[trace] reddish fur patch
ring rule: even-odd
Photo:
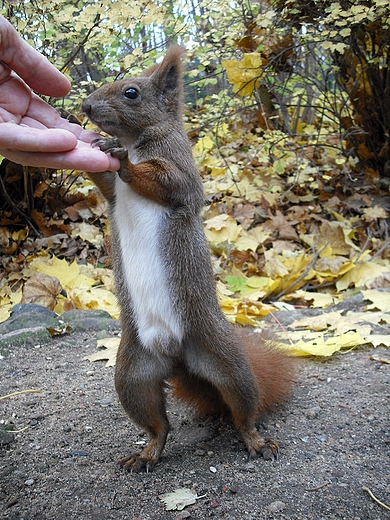
[[[265,339],[262,335],[253,334],[245,337],[245,347],[250,363],[253,372],[259,385],[260,390],[259,413],[273,409],[275,405],[283,401],[290,393],[295,372],[295,362],[280,348],[274,346],[273,342]]]
[[[249,334],[244,330],[240,335],[246,350],[251,367],[259,386],[260,392],[260,399],[258,405],[259,414],[273,409],[275,405],[282,402],[290,393],[295,372],[295,362],[281,349],[273,346],[273,342],[255,333]],[[198,377],[190,375],[185,369],[181,370],[170,379],[173,386],[173,396],[187,403],[195,409],[197,413],[203,416],[209,416],[222,417],[230,414],[228,406],[224,402],[220,393],[211,383]]]

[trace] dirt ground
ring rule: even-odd
[[[113,368],[106,368],[104,363],[83,361],[83,357],[96,351],[96,342],[91,334],[75,332],[55,339],[46,345],[13,348],[8,356],[0,361],[0,395],[28,389],[41,389],[41,393],[28,393],[0,400],[1,422],[10,421],[19,433],[2,436],[0,479],[0,518],[9,520],[50,519],[114,520],[204,518],[241,519],[387,519],[390,513],[374,501],[362,487],[369,488],[381,502],[390,503],[389,416],[390,398],[390,366],[370,358],[373,353],[389,358],[386,349],[362,349],[334,356],[326,361],[303,360],[297,382],[290,400],[274,414],[264,418],[259,428],[263,434],[280,440],[281,447],[279,460],[273,462],[260,459],[247,461],[243,444],[231,425],[199,420],[186,406],[169,401],[169,413],[172,429],[162,460],[151,474],[125,474],[116,464],[117,459],[145,442],[145,434],[128,420],[118,402],[113,386]],[[160,495],[181,488],[191,488],[201,498],[181,511],[166,511]]]

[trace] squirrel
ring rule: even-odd
[[[112,252],[117,296],[121,311],[122,333],[116,361],[115,386],[121,403],[128,416],[149,434],[150,440],[142,451],[120,459],[118,463],[128,471],[151,471],[160,458],[170,427],[166,413],[165,390],[168,382],[173,389],[174,396],[189,403],[202,415],[230,416],[241,435],[251,458],[261,453],[265,458],[276,458],[278,450],[277,442],[260,436],[255,426],[260,413],[271,408],[289,393],[293,376],[292,360],[279,349],[244,339],[239,331],[227,321],[219,307],[210,255],[202,225],[201,214],[205,201],[201,177],[193,160],[191,146],[183,126],[182,110],[184,105],[182,59],[186,49],[174,44],[168,50],[162,62],[149,68],[140,76],[104,84],[82,101],[82,109],[90,121],[112,137],[97,139],[94,146],[121,159],[118,173],[106,172],[88,174],[108,202],[111,225]]]

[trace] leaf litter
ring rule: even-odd
[[[298,154],[296,147],[289,147],[286,136],[275,131],[258,132],[258,128],[237,121],[231,128],[221,125],[200,134],[194,152],[203,180],[208,205],[204,211],[204,227],[211,251],[221,308],[232,323],[262,328],[266,315],[277,312],[283,302],[297,308],[327,308],[360,293],[369,303],[361,313],[337,314],[319,331],[320,318],[294,325],[295,330],[288,333],[294,354],[327,356],[337,351],[368,343],[389,346],[387,335],[373,332],[372,324],[388,324],[386,313],[390,312],[390,259],[388,228],[389,215],[384,196],[370,177],[353,170],[352,166],[325,151],[318,157]],[[105,309],[114,319],[119,316],[111,268],[109,226],[105,213],[105,202],[88,180],[79,176],[54,215],[47,209],[34,216],[34,225],[40,229],[38,234],[0,212],[0,241],[4,270],[0,277],[0,321],[6,320],[16,302],[36,302],[60,314],[69,309]],[[310,137],[297,136],[295,145],[304,144],[310,144]]]

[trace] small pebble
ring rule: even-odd
[[[197,456],[204,456],[206,452],[204,451],[206,450],[200,449],[196,449],[194,453]]]
[[[25,481],[25,485],[28,486],[32,486],[34,483],[34,479],[29,479]]]
[[[215,473],[217,472],[217,468],[213,467],[215,466],[210,466],[210,472]]]
[[[286,504],[282,501],[274,501],[268,506],[268,510],[272,513],[275,513],[281,511],[286,508]]]
[[[67,456],[70,457],[85,457],[89,454],[83,450],[73,450],[69,452],[68,452]]]
[[[321,412],[321,408],[318,406],[314,407],[313,407],[307,410],[306,415],[309,419],[313,419],[317,418],[320,414]]]

